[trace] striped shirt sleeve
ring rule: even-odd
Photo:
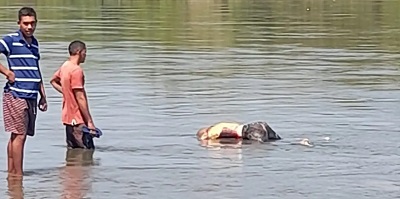
[[[2,54],[9,55],[10,53],[10,49],[12,46],[12,38],[8,36],[6,36],[0,39],[0,53]]]

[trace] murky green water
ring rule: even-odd
[[[4,198],[24,194],[26,198],[103,198],[298,198],[397,198],[400,189],[398,164],[400,107],[398,52],[400,48],[399,2],[375,0],[354,1],[336,0],[331,1],[247,0],[138,0],[68,1],[52,0],[20,1],[2,0],[0,4],[0,34],[15,31],[17,11],[21,5],[34,5],[40,20],[36,35],[41,42],[42,66],[49,98],[49,112],[39,114],[36,136],[27,142],[25,165],[27,173],[21,189],[17,182],[0,181],[0,195]],[[65,148],[64,131],[60,121],[61,97],[47,84],[50,77],[67,56],[67,45],[74,39],[81,39],[87,42],[89,48],[87,61],[84,65],[91,110],[96,124],[104,130],[105,135],[96,142],[98,149],[93,155],[71,152],[68,156]],[[258,145],[245,145],[241,147],[202,148],[194,137],[196,129],[223,120],[245,121],[266,120],[285,139],[274,144]],[[3,166],[0,178],[6,178],[6,144],[8,137],[4,132],[1,136],[3,151],[0,155]],[[308,137],[316,146],[312,148],[291,144]],[[81,166],[66,164],[66,158],[72,162],[85,159]]]

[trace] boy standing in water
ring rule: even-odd
[[[37,17],[36,12],[33,8],[27,7],[22,7],[18,13],[18,20],[19,30],[0,38],[0,54],[4,54],[7,59],[9,69],[0,64],[0,73],[7,77],[7,81],[3,91],[3,118],[5,131],[10,133],[10,137],[7,148],[8,164],[8,170],[9,176],[19,177],[23,177],[23,171],[24,149],[27,136],[33,137],[35,134],[35,127],[39,94],[40,94],[39,107],[39,111],[46,111],[47,107],[46,96],[39,64],[40,57],[39,46],[39,42],[34,36],[37,23]]]
[[[70,43],[69,48],[69,59],[63,63],[61,67],[55,72],[50,82],[54,89],[61,93],[63,97],[62,112],[62,122],[66,128],[66,140],[68,148],[73,148],[94,149],[93,136],[83,132],[83,127],[87,126],[90,129],[96,129],[89,110],[88,100],[84,86],[84,73],[80,63],[85,63],[86,53],[86,46],[84,42],[77,40]]]

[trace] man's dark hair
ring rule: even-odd
[[[68,48],[70,56],[71,55],[75,55],[80,51],[86,49],[86,44],[83,42],[79,40],[75,40],[73,41],[69,44],[69,48]]]
[[[36,11],[33,8],[29,7],[23,7],[19,10],[18,14],[18,18],[19,20],[20,21],[22,17],[27,16],[33,16],[35,19],[36,21],[37,19]]]

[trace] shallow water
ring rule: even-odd
[[[21,5],[34,5],[40,20],[36,34],[41,43],[42,64],[49,104],[48,112],[38,114],[37,135],[27,141],[25,160],[26,177],[23,182],[23,191],[18,184],[7,189],[14,182],[0,181],[0,193],[1,197],[50,198],[89,198],[291,198],[397,198],[400,187],[398,180],[400,171],[397,164],[399,136],[399,68],[397,64],[399,47],[398,2],[394,1],[279,1],[275,0],[261,1],[228,0],[178,1],[166,0],[140,1],[70,1],[42,0],[23,2],[24,1],[0,1],[1,35],[16,29],[16,14]],[[55,70],[67,58],[67,45],[74,39],[83,39],[88,45],[88,58],[84,65],[90,106],[96,125],[103,129],[105,136],[96,140],[97,150],[93,155],[73,152],[66,156],[64,130],[60,121],[61,98],[47,82]],[[252,122],[257,120],[267,121],[284,139],[272,144],[262,144],[202,147],[194,136],[198,128],[222,121]],[[0,156],[4,166],[0,178],[6,178],[6,150]],[[309,138],[315,147],[296,145],[303,138]],[[5,149],[8,135],[3,132],[1,145]]]

